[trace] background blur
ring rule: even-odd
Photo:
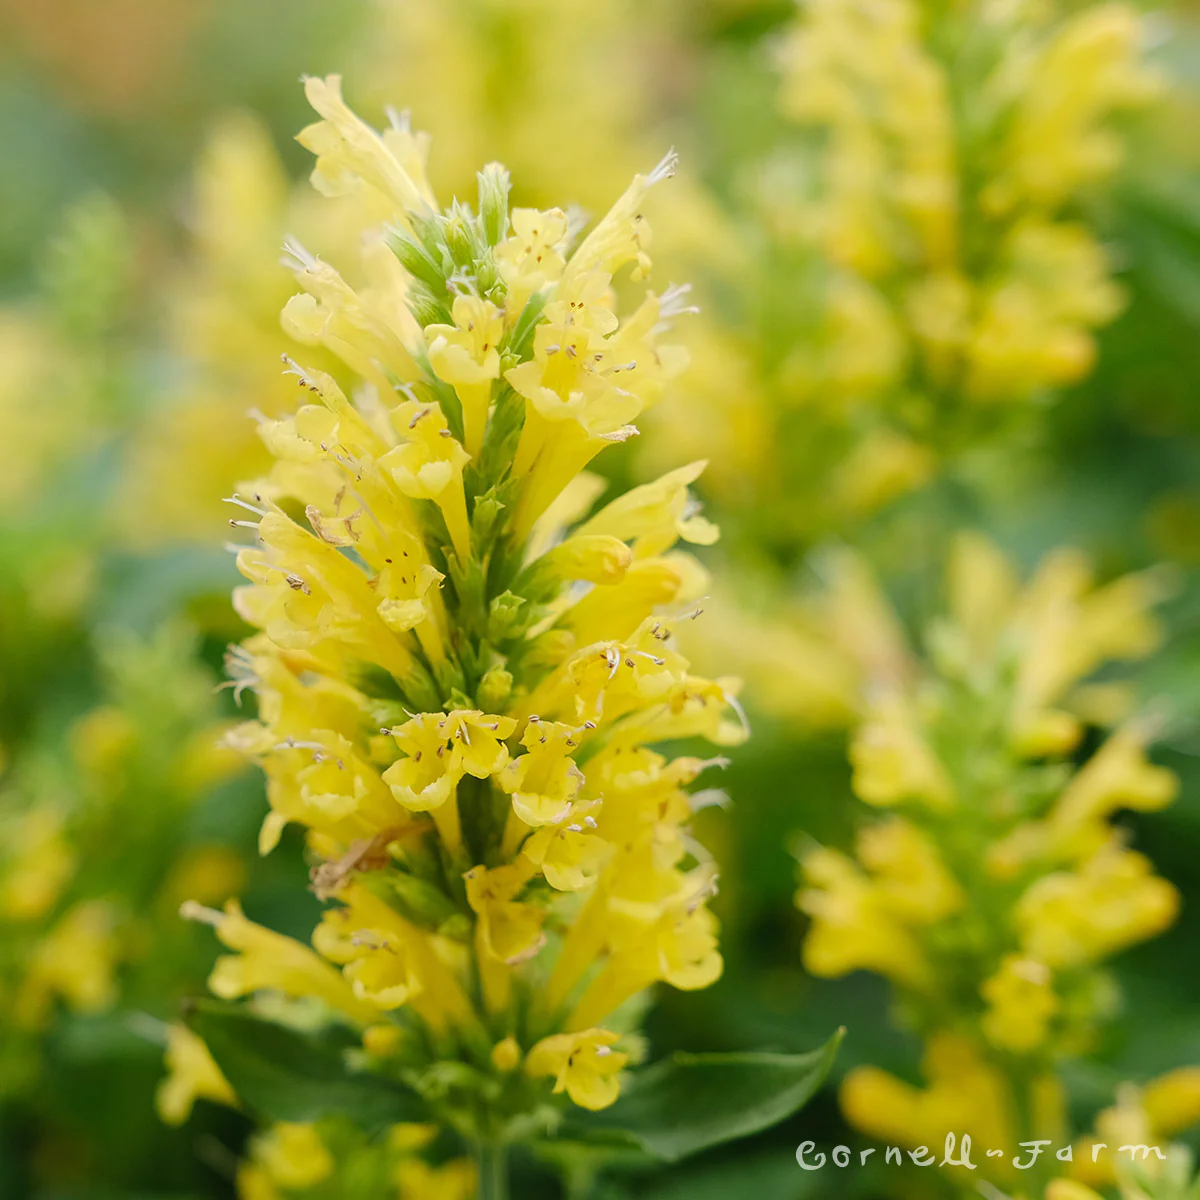
[[[434,135],[431,177],[442,197],[469,186],[478,165],[499,158],[513,170],[517,204],[575,201],[595,212],[674,144],[684,171],[653,197],[657,279],[694,282],[693,367],[644,433],[606,468],[630,480],[703,456],[712,462],[698,486],[725,537],[707,553],[714,599],[691,649],[709,668],[741,676],[755,736],[736,752],[724,784],[735,803],[701,814],[721,865],[724,978],[708,992],[663,995],[650,1024],[655,1049],[809,1048],[847,1025],[838,1074],[868,1062],[915,1081],[921,1050],[875,974],[816,980],[800,968],[807,919],[795,908],[797,834],[846,847],[856,819],[846,749],[853,713],[824,633],[805,616],[831,546],[861,550],[912,632],[938,611],[948,543],[964,526],[986,532],[1027,570],[1058,545],[1086,550],[1102,580],[1161,563],[1169,569],[1162,649],[1129,675],[1140,706],[1156,714],[1154,760],[1181,776],[1180,798],[1168,810],[1123,818],[1139,848],[1184,895],[1175,927],[1113,962],[1124,998],[1099,1040],[1063,1068],[1073,1118],[1082,1130],[1119,1085],[1200,1060],[1200,528],[1200,108],[1200,15],[1188,4],[1147,11],[1140,55],[1157,80],[1154,97],[1114,106],[1120,164],[1081,173],[1060,205],[1107,256],[1100,270],[1046,250],[1036,329],[1060,322],[1065,339],[1036,357],[1003,338],[977,391],[913,384],[904,339],[929,343],[863,245],[830,237],[829,205],[848,213],[897,191],[904,147],[854,159],[839,105],[804,91],[821,56],[793,52],[799,22],[821,20],[840,0],[803,8],[761,0],[107,0],[0,0],[0,814],[0,1197],[76,1200],[229,1197],[249,1121],[203,1102],[185,1125],[167,1126],[154,1111],[166,1028],[183,996],[199,993],[215,952],[210,936],[175,917],[181,898],[217,903],[239,893],[256,920],[301,935],[314,921],[296,842],[260,862],[252,847],[265,807],[259,778],[214,746],[234,704],[220,683],[223,648],[242,634],[226,600],[235,578],[220,499],[260,461],[247,409],[281,409],[279,310],[292,288],[277,260],[285,234],[334,255],[338,242],[304,183],[302,74],[343,73],[349,103],[376,124],[390,103]],[[613,1193],[653,1197],[942,1195],[940,1179],[799,1173],[792,1155],[799,1139],[856,1142],[836,1103],[836,1080],[808,1110],[773,1132]],[[978,126],[971,61],[948,50],[975,6],[927,0],[910,5],[953,84],[944,100],[961,130]],[[879,94],[925,138],[920,97],[894,90],[884,46]],[[964,189],[1008,168],[968,141],[959,145]],[[985,235],[962,253],[968,274],[992,252]],[[1097,5],[1042,5],[1068,16]]]

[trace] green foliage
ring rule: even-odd
[[[270,1121],[309,1122],[332,1116],[343,1116],[370,1131],[378,1131],[390,1124],[427,1119],[430,1113],[415,1093],[368,1071],[353,1069],[347,1057],[348,1040],[338,1038],[336,1027],[316,1032],[293,1029],[255,1014],[241,1006],[200,999],[186,1017],[190,1026],[205,1042],[219,1066],[245,1104],[258,1115]]]

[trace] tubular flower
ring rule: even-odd
[[[322,120],[300,137],[319,157],[313,183],[325,193],[368,193],[389,208],[386,242],[404,284],[385,297],[322,289],[333,371],[287,362],[308,402],[260,428],[275,466],[232,498],[253,541],[238,550],[237,611],[258,631],[228,656],[235,689],[256,692],[258,714],[227,738],[265,769],[270,807],[260,845],[269,852],[289,823],[305,829],[316,894],[331,902],[309,948],[247,921],[236,904],[217,914],[189,906],[237,954],[220,959],[210,984],[224,998],[271,990],[312,1002],[361,1030],[367,1057],[383,1069],[400,1055],[408,1083],[443,1102],[445,1120],[487,1137],[557,1093],[593,1109],[613,1102],[627,1057],[607,1019],[626,999],[658,982],[703,988],[721,972],[715,922],[707,908],[716,873],[686,832],[692,809],[687,788],[711,762],[659,755],[653,744],[692,736],[733,743],[744,735],[733,683],[693,676],[672,637],[702,574],[675,543],[710,543],[717,535],[687,493],[699,463],[587,513],[598,492],[584,469],[599,452],[638,433],[633,423],[683,364],[678,350],[659,342],[674,308],[654,292],[623,315],[612,282],[627,266],[638,279],[651,267],[643,205],[651,188],[673,172],[673,155],[635,182],[583,240],[559,211],[508,210],[508,173],[494,163],[480,172],[478,207],[436,205],[424,171],[425,140],[396,126],[379,136],[343,105],[337,77],[306,84]],[[457,1062],[469,1096],[435,1081]]]
[[[1111,984],[1098,968],[1102,959],[1165,930],[1177,915],[1178,894],[1145,857],[1129,849],[1111,819],[1122,809],[1154,810],[1172,802],[1177,788],[1173,774],[1147,761],[1145,728],[1129,720],[1076,766],[1089,703],[1087,678],[1108,659],[1147,653],[1158,641],[1150,609],[1159,589],[1153,575],[1130,576],[1096,588],[1086,561],[1071,552],[1052,554],[1026,586],[998,549],[973,533],[959,538],[950,562],[947,613],[931,623],[924,660],[902,645],[897,618],[880,607],[878,590],[855,559],[833,561],[826,625],[859,669],[861,725],[851,738],[854,789],[870,807],[888,807],[887,817],[862,820],[853,856],[817,845],[802,852],[799,906],[811,919],[803,956],[809,971],[830,977],[865,968],[889,977],[928,1048],[928,1089],[922,1093],[873,1069],[851,1073],[842,1096],[849,1117],[863,1128],[914,1144],[931,1141],[934,1128],[963,1128],[956,1114],[980,1107],[957,1096],[958,1080],[934,1064],[951,1044],[974,1063],[994,1121],[1023,1137],[1051,1137],[1063,1118],[1054,1100],[1054,1064],[1084,1047],[1111,1004]],[[1172,1105],[1187,1109],[1186,1081],[1172,1097]],[[917,1116],[899,1122],[886,1114],[908,1108]]]

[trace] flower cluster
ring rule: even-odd
[[[381,135],[351,113],[335,76],[305,83],[320,120],[299,135],[317,159],[311,181],[323,195],[366,194],[392,212],[388,224],[366,231],[373,274],[357,286],[296,244],[289,248],[300,292],[283,309],[286,330],[340,362],[331,373],[287,361],[308,403],[259,427],[276,465],[233,498],[254,541],[238,550],[237,610],[258,632],[229,655],[238,690],[254,689],[259,713],[229,739],[263,766],[270,806],[259,844],[268,853],[290,822],[305,828],[314,890],[330,904],[308,947],[249,921],[233,903],[222,914],[190,905],[229,948],[209,982],[227,1000],[268,989],[318,1004],[359,1030],[369,1059],[433,1097],[445,1120],[476,1139],[504,1138],[502,1121],[563,1093],[587,1109],[611,1104],[631,1050],[620,1008],[654,982],[703,988],[721,973],[714,920],[705,905],[715,886],[715,865],[689,835],[689,784],[717,760],[664,756],[653,745],[694,737],[732,743],[743,732],[731,684],[694,677],[671,644],[674,624],[693,615],[703,573],[676,542],[710,543],[717,535],[687,494],[698,463],[593,508],[605,485],[584,469],[605,448],[637,434],[633,422],[683,364],[679,351],[660,341],[684,290],[651,293],[620,317],[612,278],[627,265],[635,282],[649,270],[645,193],[673,170],[673,155],[633,184],[586,236],[563,210],[509,209],[507,172],[495,163],[478,173],[478,205],[437,206],[426,176],[427,140],[397,120]]]
[[[1119,715],[1123,701],[1119,685],[1087,681],[1107,660],[1136,658],[1154,648],[1159,633],[1147,610],[1161,587],[1154,575],[1128,576],[1096,588],[1085,560],[1071,551],[1050,555],[1027,586],[993,545],[974,535],[963,535],[950,565],[949,613],[930,628],[925,662],[914,657],[864,574],[847,564],[828,601],[831,613],[860,617],[840,631],[859,652],[864,683],[861,719],[850,746],[854,791],[864,803],[887,814],[862,824],[852,855],[819,845],[803,851],[799,905],[812,919],[803,950],[805,966],[827,978],[863,968],[885,975],[895,987],[906,1020],[925,1041],[925,1089],[916,1089],[875,1068],[859,1068],[846,1078],[841,1102],[854,1124],[908,1144],[934,1144],[957,1124],[982,1144],[1001,1145],[1062,1131],[1062,1094],[1053,1066],[1062,1056],[1081,1052],[1113,1005],[1113,986],[1098,966],[1105,958],[1170,926],[1179,897],[1112,820],[1119,810],[1154,811],[1175,799],[1177,779],[1146,759],[1147,725],[1128,719],[1094,750],[1083,748],[1087,721],[1107,724]]]
[[[713,297],[725,308],[746,296],[735,319],[704,327],[688,419],[671,424],[681,443],[697,453],[723,447],[708,484],[726,504],[754,520],[759,540],[790,554],[832,529],[862,520],[929,481],[942,464],[1004,433],[1019,417],[1090,373],[1095,357],[1094,331],[1115,317],[1124,302],[1090,202],[1123,164],[1120,118],[1147,105],[1160,86],[1142,58],[1143,20],[1127,5],[983,4],[931,5],[909,0],[820,0],[805,4],[780,45],[781,108],[793,125],[765,159],[744,166],[737,190],[748,229],[723,229]],[[733,407],[725,399],[735,389],[745,401]]]
[[[795,119],[828,132],[823,194],[816,217],[821,239],[832,260],[852,273],[902,363],[901,346],[910,342],[914,370],[931,393],[950,393],[978,404],[1010,404],[1081,378],[1095,357],[1089,330],[1113,317],[1120,303],[1104,253],[1088,226],[1069,217],[1082,191],[1114,172],[1122,160],[1122,143],[1108,124],[1113,113],[1143,105],[1157,87],[1138,57],[1141,29],[1136,11],[1120,4],[1100,4],[1059,18],[1049,6],[984,4],[934,16],[908,0],[872,4],[829,1],[808,5],[786,49],[785,107]]]

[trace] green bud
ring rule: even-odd
[[[480,243],[475,220],[470,211],[456,201],[447,216],[443,220],[443,236],[450,256],[456,266],[463,267],[473,272],[477,261],[484,248]]]
[[[509,213],[508,209],[511,184],[509,172],[502,164],[494,162],[488,164],[477,174],[479,211],[485,238],[490,245],[496,245],[507,236],[509,224]]]
[[[477,499],[472,516],[472,534],[477,543],[484,544],[490,540],[506,507],[497,497],[494,488]]]
[[[453,901],[434,884],[410,874],[396,870],[362,872],[359,878],[365,886],[396,909],[412,923],[426,929],[435,929],[459,911]]]
[[[495,644],[515,635],[520,623],[520,611],[526,604],[525,598],[517,595],[510,591],[506,591],[500,595],[493,598],[489,606],[489,613],[486,636],[489,641]]]
[[[473,931],[473,924],[466,914],[459,912],[448,918],[439,925],[437,931],[440,935],[452,940],[462,942],[469,942]]]
[[[452,324],[452,319],[448,309],[443,302],[438,299],[438,294],[444,294],[445,289],[443,284],[440,293],[436,293],[427,286],[423,280],[414,279],[407,298],[410,310],[418,323],[423,328],[432,324]]]
[[[407,272],[430,287],[436,295],[445,291],[445,276],[437,260],[424,245],[400,230],[392,229],[387,235],[387,243]]]
[[[486,712],[503,712],[512,691],[513,677],[511,673],[502,667],[496,665],[487,670],[480,681],[477,693],[477,704]]]

